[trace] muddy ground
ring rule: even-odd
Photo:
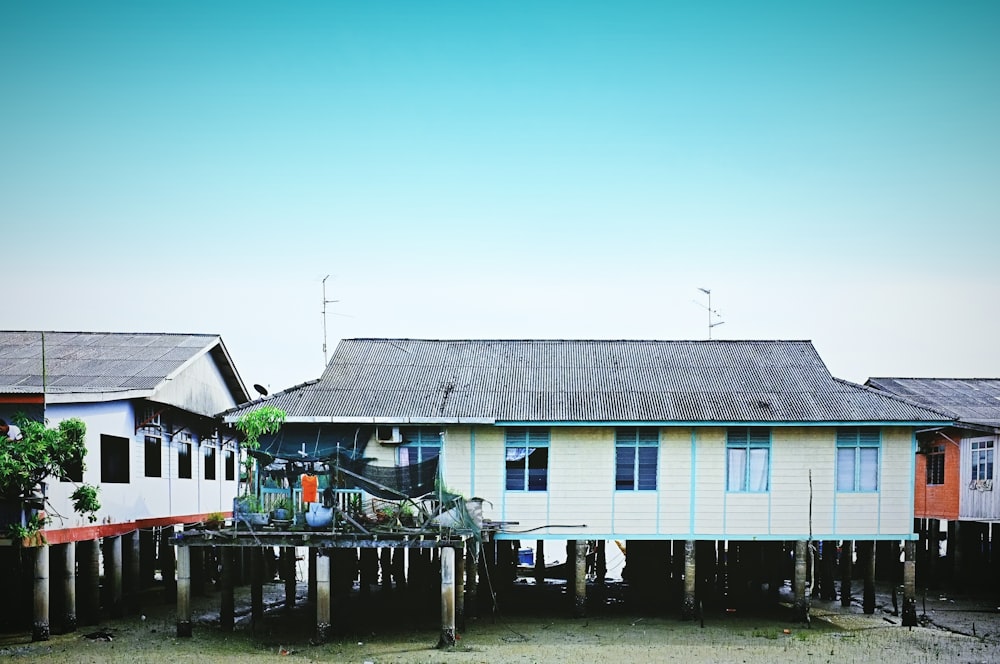
[[[513,607],[468,621],[454,649],[438,650],[439,612],[432,602],[410,606],[406,613],[391,609],[379,593],[351,599],[334,618],[339,632],[323,645],[313,645],[313,608],[305,602],[306,587],[300,584],[298,604],[290,610],[283,606],[283,584],[266,585],[267,616],[255,630],[249,623],[247,588],[237,590],[237,618],[235,631],[226,635],[218,627],[219,595],[214,590],[194,599],[194,637],[177,638],[174,609],[154,593],[143,598],[142,615],[80,628],[74,633],[55,635],[47,642],[31,643],[29,633],[0,634],[0,656],[15,662],[254,662],[275,661],[384,663],[393,662],[499,663],[558,662],[735,662],[748,664],[770,662],[855,662],[892,661],[912,664],[949,662],[1000,662],[1000,612],[991,601],[936,595],[918,599],[917,610],[923,626],[905,629],[893,614],[890,596],[880,592],[875,615],[864,615],[857,604],[845,609],[837,602],[812,601],[811,625],[790,623],[790,612],[780,607],[759,615],[735,610],[706,612],[704,623],[680,621],[676,615],[638,615],[611,598],[605,604],[588,608],[589,618],[569,618],[569,604],[538,600],[526,587],[506,602]],[[559,602],[557,588],[548,594]]]

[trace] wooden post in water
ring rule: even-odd
[[[851,586],[853,559],[853,541],[849,540],[842,541],[840,560],[841,584],[841,607],[850,607],[852,590]]]
[[[49,545],[42,545],[31,550],[34,558],[33,593],[34,598],[33,607],[32,641],[47,641],[50,637],[49,612]]]
[[[587,544],[586,540],[576,540],[574,550],[574,598],[573,615],[578,618],[586,616],[586,566]]]
[[[455,549],[446,547],[441,550],[441,632],[437,648],[452,648],[456,643],[455,630]]]
[[[904,545],[903,579],[904,601],[902,623],[905,626],[917,626],[916,603],[915,563],[916,543],[912,540],[905,540]]]
[[[190,638],[192,634],[191,579],[191,547],[180,545],[177,549],[177,636]]]
[[[860,556],[864,575],[863,588],[863,612],[870,615],[875,613],[875,541],[864,541]]]
[[[693,540],[685,540],[684,547],[684,591],[682,607],[682,619],[687,620],[694,620],[697,616],[696,589],[696,542]]]
[[[808,548],[808,542],[804,540],[796,540],[795,548],[794,579],[793,583],[794,593],[794,619],[799,622],[809,622],[809,599],[806,592]]]
[[[221,563],[222,561],[221,585],[220,629],[224,632],[232,632],[234,628],[235,610],[234,583],[237,549],[233,547],[220,547]]]
[[[316,613],[316,624],[315,643],[325,643],[328,639],[331,628],[331,559],[326,556],[312,557],[315,561]]]

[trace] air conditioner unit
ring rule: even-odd
[[[376,432],[376,437],[379,443],[384,444],[400,444],[403,442],[400,427],[396,426],[391,427],[383,426],[378,426]]]

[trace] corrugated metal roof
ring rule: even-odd
[[[866,383],[872,387],[912,401],[918,404],[947,412],[963,422],[1000,428],[1000,379],[980,378],[903,378],[877,377],[869,379]]]
[[[231,362],[218,335],[202,334],[138,333],[46,332],[44,333],[45,391],[51,394],[95,393],[137,390],[151,390],[193,358],[205,352],[215,353],[219,366],[235,395],[249,398]],[[0,331],[0,393],[17,394],[36,394],[42,392],[43,331]]]
[[[341,341],[321,379],[269,396],[267,403],[285,410],[289,417],[399,420],[427,418],[537,422],[704,422],[943,421],[943,415],[865,387],[833,378],[809,341],[625,341],[348,339]],[[234,417],[257,406],[256,401],[228,412]]]

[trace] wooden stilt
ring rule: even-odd
[[[456,643],[455,630],[455,549],[446,546],[441,552],[441,632],[437,648],[452,648]]]
[[[166,526],[161,530],[160,541],[159,558],[163,587],[164,601],[170,603],[176,601],[177,588],[175,547],[173,543],[174,526]]]
[[[286,609],[290,609],[294,607],[296,599],[296,581],[295,558],[295,551],[293,547],[281,547],[280,556],[280,561],[282,572],[282,577],[284,582],[285,598],[284,604]]]
[[[905,540],[904,547],[903,580],[904,600],[902,623],[905,626],[917,626],[916,605],[915,562],[916,543],[912,540]]]
[[[379,552],[380,578],[380,582],[382,591],[387,592],[391,591],[392,587],[392,563],[391,559],[392,551],[391,547],[383,547]]]
[[[235,608],[234,583],[237,549],[230,547],[220,547],[220,553],[222,560],[221,587],[220,627],[223,632],[232,632],[234,628]]]
[[[576,540],[574,554],[575,554],[574,565],[574,598],[573,613],[574,617],[586,617],[586,583],[587,579],[586,568],[587,544],[585,540]]]
[[[938,587],[940,560],[940,521],[937,519],[927,519],[926,542],[926,565],[921,573],[923,580],[923,585],[927,587]]]
[[[154,581],[156,565],[156,540],[157,534],[163,529],[157,528],[155,529],[145,529],[139,530],[139,589],[145,589],[151,587]]]
[[[545,584],[545,541],[540,539],[541,540],[536,540],[536,544],[534,564],[534,579],[537,587]]]
[[[467,544],[466,565],[466,584],[465,615],[468,617],[478,617],[479,613],[478,598],[478,571],[479,565],[478,561],[480,548],[478,542],[474,540],[469,540]]]
[[[464,631],[466,626],[465,621],[465,604],[466,597],[465,593],[466,579],[466,558],[465,547],[463,544],[460,548],[456,549],[455,563],[456,627],[459,631]]]
[[[684,546],[684,591],[682,607],[682,619],[687,620],[694,620],[697,616],[696,589],[696,542],[693,540],[686,540]]]
[[[836,554],[836,541],[832,540],[825,540],[821,542],[820,577],[820,596],[823,600],[830,601],[836,600],[837,596],[835,584]]]
[[[841,607],[850,607],[852,590],[851,584],[853,571],[853,561],[854,543],[850,540],[842,541],[840,560],[841,586]]]
[[[794,593],[794,619],[799,622],[809,622],[809,599],[806,592],[807,574],[808,541],[798,539],[795,543],[795,556],[793,585]]]
[[[875,541],[866,541],[862,543],[863,547],[862,552],[859,557],[863,567],[864,580],[863,581],[863,612],[870,615],[875,612]]]
[[[177,551],[177,637],[192,637],[191,579],[191,551],[192,547],[180,546]]]
[[[318,581],[317,576],[317,557],[318,553],[317,549],[310,546],[307,550],[307,571],[308,579],[307,602],[314,604],[317,602],[317,585]]]
[[[328,640],[331,629],[331,559],[325,556],[315,558],[316,614],[316,624],[315,643],[324,643]]]
[[[33,604],[32,641],[47,641],[50,637],[49,610],[49,548],[46,544],[31,549],[34,559],[33,591],[34,599]]]
[[[261,625],[264,613],[263,594],[264,568],[263,551],[261,547],[253,547],[251,552],[251,628],[254,632]]]

